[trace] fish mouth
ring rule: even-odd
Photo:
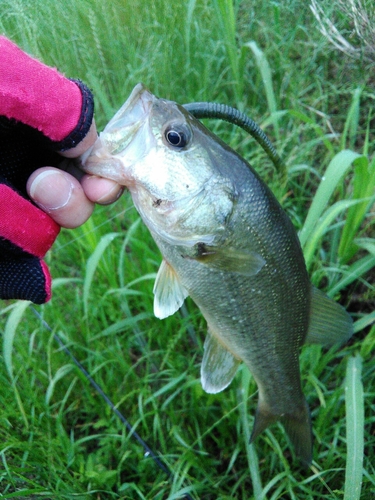
[[[129,97],[120,109],[109,122],[102,133],[108,143],[110,153],[116,155],[120,154],[128,145],[149,115],[154,102],[155,98],[142,83],[138,83],[134,88]]]
[[[128,98],[119,110],[108,123],[101,133],[91,149],[81,156],[80,161],[80,166],[85,172],[114,180],[126,186],[129,180],[127,174],[129,167],[143,155],[145,147],[147,141],[141,138],[153,105],[156,99],[141,82],[136,85]]]

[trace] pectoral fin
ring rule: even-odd
[[[351,317],[343,307],[316,288],[312,287],[311,307],[309,328],[306,340],[306,343],[319,343],[328,346],[338,343],[344,343],[353,335],[353,323]]]
[[[223,271],[238,273],[250,276],[255,275],[261,270],[265,263],[265,261],[259,253],[249,250],[240,250],[233,248],[218,248],[201,245],[200,248],[199,254],[196,258],[196,260],[212,268]]]
[[[163,319],[175,313],[182,305],[188,294],[187,290],[183,286],[173,268],[164,260],[163,260],[157,274],[153,290],[154,294],[154,313],[156,317]]]
[[[238,367],[240,360],[235,358],[208,330],[208,333],[204,345],[204,354],[201,367],[201,381],[203,389],[208,393],[215,394],[225,389],[230,383],[234,377]]]

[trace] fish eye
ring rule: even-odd
[[[190,141],[191,137],[191,131],[189,127],[185,124],[171,124],[164,130],[164,137],[168,145],[172,146],[174,148],[178,149],[182,149],[188,145]]]

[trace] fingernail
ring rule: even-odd
[[[29,189],[30,196],[40,207],[46,211],[56,210],[66,206],[72,196],[73,186],[69,179],[62,172],[54,170],[48,170],[43,172],[34,179]]]
[[[124,190],[124,188],[119,186],[116,182],[112,181],[108,181],[108,186],[110,187],[110,191],[104,194],[96,200],[96,203],[103,205],[110,204],[117,200],[120,197]],[[111,184],[112,182],[113,186],[111,188]]]
[[[125,187],[119,185],[118,183],[112,180],[103,178],[93,175],[86,175],[82,180],[82,185],[86,195],[89,199],[95,203],[99,204],[104,205],[112,203],[118,199],[121,195]]]

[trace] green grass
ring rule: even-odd
[[[152,287],[161,257],[126,193],[113,207],[98,207],[89,222],[74,231],[63,231],[47,258],[54,278],[53,300],[38,310],[54,331],[50,333],[23,303],[4,302],[0,314],[4,340],[0,364],[0,498],[107,499],[177,499],[188,493],[193,499],[371,499],[375,491],[374,414],[375,277],[374,202],[375,175],[374,144],[374,67],[368,60],[356,61],[335,50],[321,34],[306,2],[299,0],[276,2],[215,0],[104,2],[97,0],[1,0],[0,29],[27,50],[72,77],[83,79],[95,91],[97,128],[102,128],[140,80],[155,94],[181,102],[213,100],[242,108],[266,130],[288,167],[288,184],[281,186],[264,152],[245,134],[230,125],[210,122],[209,126],[248,159],[272,187],[300,233],[312,281],[342,303],[354,316],[356,334],[346,347],[326,350],[319,346],[306,346],[301,353],[301,369],[304,391],[311,409],[315,441],[313,467],[305,472],[293,461],[284,431],[278,424],[269,429],[250,446],[249,441],[257,399],[256,386],[246,367],[241,367],[229,389],[215,396],[203,393],[198,375],[207,325],[190,299],[184,308],[168,320],[158,321],[152,314]],[[170,480],[121,423],[55,341],[53,332],[57,333],[136,430],[174,473]],[[350,32],[350,25],[342,14],[343,31]]]

